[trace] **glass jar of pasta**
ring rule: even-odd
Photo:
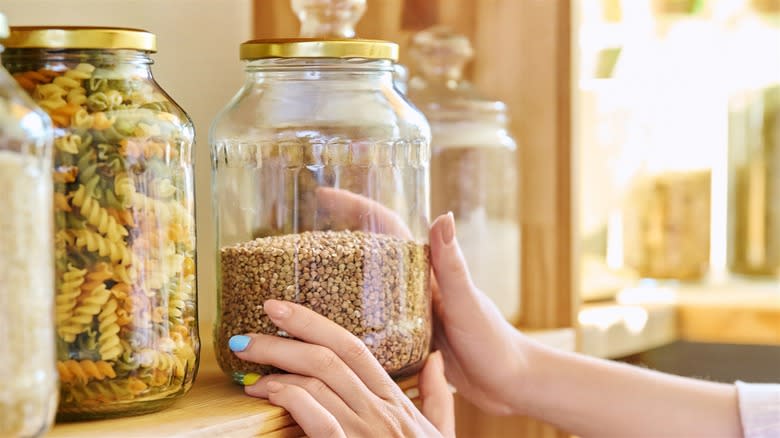
[[[614,79],[620,93],[633,104],[625,124],[627,131],[623,144],[625,155],[614,171],[615,181],[619,181],[622,189],[620,213],[609,219],[607,256],[611,267],[627,268],[642,279],[674,283],[700,281],[724,266],[721,233],[725,234],[725,173],[720,163],[725,163],[726,147],[726,100],[721,49],[722,33],[706,16],[700,2],[688,0],[653,0],[648,2],[654,12],[649,27],[640,26],[635,36],[627,42],[615,67]]]
[[[44,112],[39,109],[4,69],[0,66],[0,185],[3,191],[3,213],[0,217],[0,340],[0,432],[1,437],[32,437],[44,434],[52,423],[56,410],[58,383],[55,361],[55,344],[52,314],[54,306],[54,277],[52,233],[51,140],[51,122]],[[8,36],[8,29],[4,15],[0,14],[0,40]]]
[[[780,274],[780,169],[780,57],[774,55],[780,52],[780,3],[763,0],[752,0],[748,13],[744,15],[734,35],[733,56],[739,66],[737,90],[730,99],[729,136],[728,261],[731,272],[752,277],[773,278]]]
[[[428,240],[429,214],[428,174],[430,130],[425,118],[404,99],[393,86],[393,65],[398,49],[394,43],[369,40],[296,39],[245,42],[241,47],[241,56],[246,62],[246,83],[215,121],[210,134],[218,250],[218,318],[215,328],[215,348],[221,368],[240,382],[245,372],[271,373],[275,369],[239,360],[227,347],[230,336],[256,332],[284,336],[263,311],[265,299],[281,299],[300,303],[332,319],[360,338],[393,378],[416,373],[428,353],[431,338],[430,271]]]
[[[413,37],[411,50],[418,71],[410,83],[409,96],[422,110],[430,122],[432,131],[431,181],[432,215],[453,212],[457,226],[458,238],[475,284],[489,296],[508,320],[518,322],[520,306],[520,227],[518,222],[517,169],[516,146],[507,129],[507,112],[504,103],[483,98],[473,86],[463,78],[463,69],[473,53],[469,39],[445,27],[434,27],[418,33]]]
[[[59,417],[66,420],[137,414],[161,409],[189,390],[197,369],[199,348],[197,325],[195,269],[195,227],[192,146],[194,133],[190,119],[154,81],[150,68],[156,43],[154,34],[134,29],[20,27],[11,29],[4,66],[52,119],[54,126],[54,179],[57,365],[61,383]]]

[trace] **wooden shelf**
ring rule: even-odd
[[[199,373],[191,392],[163,411],[147,415],[107,420],[57,424],[48,436],[55,438],[103,438],[112,436],[133,437],[186,437],[190,438],[223,436],[238,437],[261,436],[281,438],[302,436],[302,432],[287,413],[282,409],[271,405],[264,400],[246,396],[241,387],[233,383],[219,369],[209,342],[204,342]]]
[[[670,343],[678,339],[677,310],[673,304],[663,304],[627,305],[616,303],[583,305],[579,313],[579,351],[589,355],[604,358],[616,358],[638,353]]]
[[[304,434],[284,409],[271,405],[267,401],[245,395],[241,386],[234,384],[220,369],[214,356],[211,339],[205,338],[203,344],[199,373],[191,391],[172,406],[159,412],[145,415],[114,419],[56,424],[52,431],[47,437],[58,438],[102,438],[115,436],[125,438],[141,437],[146,438],[164,437],[181,438],[211,438],[219,436],[227,436],[233,438],[262,436],[272,438],[300,437]],[[413,377],[398,383],[411,398],[417,397],[417,378]]]
[[[743,284],[735,289],[719,287],[708,290],[691,290],[681,291],[678,297],[677,311],[678,315],[678,331],[680,339],[689,341],[752,344],[780,345],[780,285],[775,284]]]
[[[758,344],[780,345],[780,286],[775,282],[764,282],[733,281],[719,284],[688,285],[671,288],[652,288],[628,290],[620,293],[615,301],[584,304],[579,313],[579,333],[580,351],[590,355],[608,358],[616,358],[638,353],[679,340],[702,342]]]
[[[209,339],[204,339],[200,370],[192,390],[169,408],[156,413],[133,417],[104,420],[57,424],[47,438],[103,438],[115,436],[152,438],[157,437],[191,438],[225,436],[233,438],[262,436],[276,438],[301,437],[303,433],[284,409],[270,405],[267,401],[246,396],[241,387],[231,382],[219,369]],[[530,336],[538,341],[557,348],[573,350],[575,342],[574,330],[570,329],[530,332]],[[415,399],[418,395],[416,378],[410,378],[399,383],[409,397]]]

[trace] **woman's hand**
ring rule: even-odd
[[[528,366],[527,350],[533,343],[507,322],[489,298],[474,286],[456,238],[452,213],[438,217],[433,223],[430,233],[431,256],[435,277],[433,288],[434,308],[436,324],[434,328],[434,347],[443,353],[447,379],[454,385],[459,393],[484,410],[499,415],[518,414],[522,409],[522,389]],[[512,267],[507,267],[511,276]]]
[[[363,437],[454,436],[454,414],[453,399],[444,376],[444,368],[440,354],[436,353],[430,355],[419,377],[420,396],[422,400],[422,414],[390,378],[362,341],[334,322],[302,306],[287,302],[268,300],[265,304],[265,311],[276,325],[297,340],[268,335],[253,334],[232,337],[230,344],[236,355],[243,360],[274,366],[292,373],[244,379],[257,382],[244,388],[247,394],[268,399],[272,403],[286,409],[309,437]]]

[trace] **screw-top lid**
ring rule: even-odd
[[[398,45],[392,42],[379,40],[355,39],[338,39],[328,40],[309,38],[298,38],[294,39],[278,39],[252,40],[242,43],[240,47],[240,56],[242,60],[250,60],[268,58],[347,58],[382,59],[396,61],[398,57]]]
[[[0,39],[6,38],[8,36],[9,32],[9,28],[7,22],[7,20],[4,14],[0,13]]]
[[[355,26],[366,10],[366,0],[291,0],[291,7],[301,22],[300,37],[311,38],[355,38]]]
[[[156,39],[155,35],[147,31],[139,29],[123,28],[67,26],[26,26],[22,27],[11,27],[9,36],[3,43],[8,48],[70,49],[124,49],[156,52]]]

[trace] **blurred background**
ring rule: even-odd
[[[501,309],[518,317],[512,321],[529,333],[566,348],[679,373],[723,380],[780,380],[777,347],[780,343],[780,0],[367,0],[367,10],[355,29],[358,37],[389,39],[401,44],[401,61],[414,76],[416,67],[407,50],[414,34],[435,25],[445,25],[470,39],[475,54],[463,73],[483,94],[507,103],[511,130],[518,144],[519,191],[503,195],[517,198],[522,238],[519,265],[507,266],[505,275],[520,276],[519,309]],[[154,69],[159,82],[194,118],[196,134],[200,314],[203,331],[209,330],[216,311],[208,133],[210,121],[242,84],[242,66],[238,59],[238,44],[248,38],[297,37],[300,25],[287,0],[0,0],[0,8],[12,25],[54,24],[141,27],[158,34],[159,48]],[[530,420],[491,418],[458,401],[459,431],[462,436],[503,436],[503,430],[523,430],[527,436],[557,436],[559,432]]]

